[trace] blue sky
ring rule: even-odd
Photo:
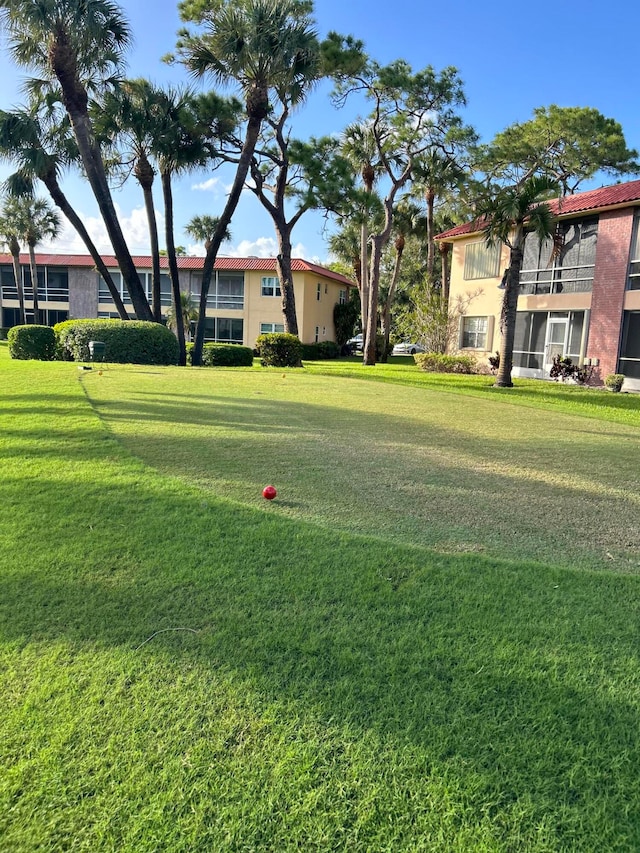
[[[640,99],[638,95],[637,35],[640,28],[640,4],[616,0],[608,5],[582,4],[576,7],[547,2],[524,4],[495,0],[490,5],[464,1],[430,4],[413,0],[315,0],[315,16],[321,36],[332,29],[362,38],[370,55],[382,64],[403,57],[417,70],[429,64],[438,70],[449,65],[457,67],[463,80],[468,103],[462,117],[487,141],[514,121],[526,121],[538,105],[591,106],[621,123],[629,146],[640,149]],[[173,48],[180,21],[173,0],[127,0],[122,6],[134,32],[134,46],[128,56],[128,76],[145,76],[158,83],[186,81],[182,69],[162,64],[161,57]],[[225,175],[209,172],[186,176],[175,186],[176,241],[198,255],[204,250],[192,244],[182,228],[194,214],[218,214],[224,203]],[[272,224],[250,193],[244,194],[232,225],[232,241],[223,247],[224,254],[272,255],[275,249]],[[328,99],[329,88],[322,85],[296,117],[296,134],[302,137],[338,132],[358,115],[354,107],[335,110]],[[113,194],[133,253],[148,251],[143,202],[137,185],[133,181]],[[309,213],[302,219],[293,234],[294,254],[322,262],[328,259],[326,223],[320,215]],[[104,251],[110,251],[92,194],[77,175],[64,178],[63,187]],[[21,103],[20,83],[23,73],[13,67],[2,41],[0,107],[9,108]],[[66,230],[56,250],[85,251],[72,232]],[[160,212],[161,200],[158,187],[156,205]],[[593,186],[611,182],[606,176]],[[0,178],[8,174],[8,168],[1,167]]]

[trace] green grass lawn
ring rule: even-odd
[[[0,541],[0,755],[0,850],[5,851],[599,851],[640,849],[640,665],[640,444],[640,398],[527,382],[508,392],[491,389],[489,377],[427,377],[405,360],[371,370],[350,362],[313,364],[300,371],[118,367],[82,372],[74,364],[10,362],[0,351],[0,451],[2,458]],[[279,488],[276,502],[260,498],[267,482]]]

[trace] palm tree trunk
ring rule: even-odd
[[[427,273],[430,287],[433,288],[433,282],[435,258],[434,223],[434,214],[435,192],[431,187],[426,192],[427,212]]]
[[[40,313],[38,295],[38,285],[37,268],[35,254],[35,249],[34,244],[30,243],[28,244],[29,256],[30,274],[31,278],[33,297],[33,309],[34,319],[33,321],[35,325],[40,325]]]
[[[182,319],[182,304],[180,292],[179,275],[174,242],[173,203],[172,196],[171,177],[169,172],[162,170],[161,175],[165,212],[165,230],[167,253],[172,290],[173,303],[176,320],[176,330],[179,346],[179,366],[186,366],[186,348],[184,326]]]
[[[63,102],[71,121],[86,175],[99,208],[137,317],[142,320],[153,320],[153,316],[119,223],[109,188],[99,147],[96,143],[87,108],[88,100],[87,92],[79,80],[75,59],[64,34],[58,33],[50,50],[52,68],[61,86]]]
[[[194,347],[192,355],[192,365],[201,366],[205,330],[207,299],[212,275],[217,254],[224,239],[233,214],[236,208],[250,168],[251,161],[258,139],[263,118],[255,117],[249,117],[246,133],[233,184],[223,211],[219,219],[216,230],[207,249],[203,267],[199,311]]]
[[[122,320],[130,319],[119,292],[98,250],[79,216],[72,207],[58,184],[55,174],[41,176],[50,194],[53,201],[66,217],[82,239],[107,287],[119,315]]]
[[[501,324],[502,328],[502,334],[500,350],[500,363],[495,383],[495,387],[513,387],[512,377],[513,357],[513,351],[519,291],[520,273],[523,257],[524,232],[521,240],[516,238],[510,251],[510,262],[503,299]]]
[[[363,332],[367,329],[369,298],[369,285],[368,266],[369,262],[368,241],[368,230],[366,220],[361,225],[360,275],[359,284],[361,304],[361,320]]]
[[[162,320],[159,242],[152,187],[153,183],[153,171],[147,159],[146,155],[142,154],[138,159],[138,163],[135,172],[139,182],[142,187],[149,232],[152,261],[152,311],[154,320],[160,324]]]
[[[15,236],[12,236],[9,245],[12,258],[14,277],[18,296],[20,324],[22,325],[26,324],[26,317],[24,291],[22,280],[22,273],[20,261],[20,247]]]
[[[442,300],[445,307],[447,307],[449,303],[450,287],[450,277],[449,256],[451,247],[451,243],[442,242],[439,243],[439,248],[441,256],[442,295]]]

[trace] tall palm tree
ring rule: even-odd
[[[45,128],[39,118],[36,110],[17,110],[12,112],[0,111],[0,159],[5,159],[17,166],[17,171],[6,179],[5,188],[10,195],[33,195],[35,191],[35,182],[38,178],[45,185],[54,203],[66,217],[83,241],[108,289],[121,319],[130,319],[119,292],[97,248],[93,242],[81,218],[69,202],[59,183],[59,175],[67,167],[77,162],[78,158],[75,141],[68,132],[68,123],[56,117],[54,129]]]
[[[57,84],[75,136],[85,172],[99,208],[137,317],[144,320],[152,320],[152,314],[116,214],[107,179],[100,149],[89,114],[88,84],[98,82],[108,85],[122,65],[123,53],[130,43],[129,27],[118,6],[108,0],[39,0],[33,3],[22,0],[0,0],[0,11],[10,42],[11,53],[17,64],[39,72],[48,80]]]
[[[222,0],[197,18],[205,30],[201,35],[186,35],[178,46],[182,61],[196,77],[210,76],[218,83],[237,86],[244,96],[246,115],[244,137],[237,160],[234,180],[206,255],[203,269],[199,316],[192,363],[200,365],[204,340],[207,295],[216,257],[244,187],[262,124],[270,109],[270,90],[292,91],[296,86],[302,86],[315,53],[317,37],[309,15],[309,4],[293,0]]]
[[[342,152],[359,172],[365,192],[368,196],[372,195],[376,179],[382,174],[383,168],[380,159],[378,146],[371,124],[357,123],[348,126],[343,134]],[[368,209],[361,212],[360,235],[361,245],[360,249],[361,269],[359,280],[360,285],[362,328],[365,333],[368,325],[369,286]]]
[[[192,297],[189,293],[182,291],[180,295],[180,305],[179,312],[176,313],[174,304],[169,308],[166,315],[167,326],[177,333],[179,323],[182,326],[185,339],[190,340],[190,333],[191,323],[197,320],[198,316],[198,308]]]
[[[38,296],[38,281],[35,248],[38,243],[53,239],[60,233],[60,219],[58,215],[44,199],[20,196],[6,199],[5,208],[5,215],[14,225],[18,235],[28,246],[30,263],[30,273],[33,296],[33,303],[34,323],[39,325],[41,320]]]
[[[432,287],[434,283],[435,247],[434,211],[437,198],[454,189],[460,187],[465,176],[465,172],[457,161],[455,157],[437,148],[432,148],[423,155],[414,168],[414,181],[423,190],[427,208],[426,226],[427,230],[427,274]]]
[[[98,133],[105,137],[111,137],[115,144],[124,145],[124,160],[132,160],[133,173],[142,190],[148,224],[152,262],[152,312],[156,322],[162,322],[159,238],[153,195],[153,185],[156,172],[151,162],[154,135],[158,128],[159,112],[162,108],[162,100],[157,88],[144,79],[122,81],[116,90],[105,95],[97,106],[94,124]]]
[[[495,383],[496,387],[512,387],[513,352],[518,298],[520,285],[520,273],[523,260],[525,239],[528,232],[534,232],[541,241],[553,237],[555,221],[547,201],[558,189],[557,183],[546,177],[535,176],[529,177],[514,185],[499,187],[477,204],[477,213],[485,220],[484,231],[486,242],[490,245],[498,243],[506,245],[510,250],[509,265],[504,279],[505,285],[502,307],[501,326],[500,364]]]
[[[24,325],[26,322],[26,315],[21,263],[20,262],[20,244],[18,238],[21,223],[12,219],[5,209],[0,217],[0,243],[6,245],[12,256],[12,262],[14,278],[19,305],[19,316],[20,324]]]

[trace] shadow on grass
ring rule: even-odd
[[[139,666],[151,658],[228,674],[272,703],[295,703],[299,714],[358,732],[374,732],[398,751],[416,749],[429,773],[446,775],[468,789],[467,807],[480,814],[525,804],[531,822],[552,816],[557,850],[578,843],[587,823],[603,826],[602,844],[606,849],[617,836],[640,840],[636,777],[640,751],[637,717],[638,581],[634,578],[589,574],[473,557],[439,555],[427,549],[392,546],[364,537],[342,535],[223,502],[198,502],[197,493],[139,482],[105,489],[101,508],[92,504],[92,495],[78,484],[66,522],[68,544],[62,530],[39,531],[48,548],[35,541],[24,554],[19,535],[14,550],[2,549],[0,632],[8,647],[63,640],[78,648],[128,648]],[[60,490],[55,482],[42,481],[39,493],[23,497],[21,511],[25,529],[34,529]],[[198,634],[167,632],[142,645],[154,632],[178,626],[194,629]]]

